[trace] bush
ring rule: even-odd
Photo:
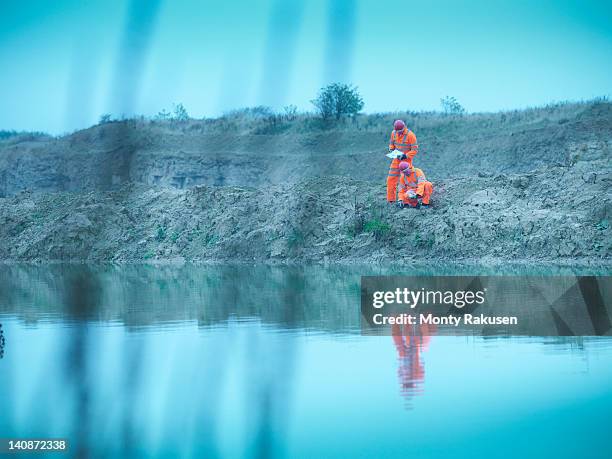
[[[441,99],[441,105],[443,110],[445,114],[450,115],[461,115],[465,113],[465,108],[459,103],[455,97],[447,96]]]
[[[353,205],[351,209],[352,213],[348,221],[347,231],[347,235],[352,238],[363,232],[366,224],[366,219],[365,206],[357,200],[355,196]]]
[[[373,233],[376,240],[379,240],[391,232],[391,226],[387,223],[381,220],[377,219],[373,219],[366,222],[364,226],[364,232]]]
[[[188,112],[182,103],[179,103],[174,105],[173,116],[173,120],[180,121],[187,121],[189,118]]]
[[[167,231],[165,227],[160,225],[158,225],[156,235],[156,239],[159,243],[160,242],[166,239]]]
[[[20,133],[16,131],[12,130],[11,131],[7,130],[1,130],[0,133],[0,139],[6,139],[20,135]]]
[[[317,98],[311,101],[316,108],[322,118],[326,120],[334,117],[337,121],[344,115],[354,115],[361,111],[364,105],[363,100],[355,87],[345,84],[337,83],[333,83],[321,89]]]
[[[288,105],[283,108],[283,114],[284,118],[288,121],[294,121],[297,115],[297,106],[293,105]]]
[[[18,141],[34,141],[39,139],[48,138],[51,136],[43,132],[37,131],[28,132],[26,131],[4,130],[0,130],[0,140],[10,139],[17,138]]]
[[[111,114],[107,114],[102,114],[99,119],[99,124],[106,124],[111,122],[112,121],[111,116]]]
[[[162,121],[171,119],[171,113],[164,109],[163,109],[156,115],[155,119],[158,120]]]

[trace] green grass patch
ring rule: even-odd
[[[207,234],[204,239],[204,241],[205,245],[210,246],[216,245],[217,244],[219,240],[219,236],[215,234]]]
[[[387,223],[379,219],[376,218],[365,222],[363,229],[364,232],[370,233],[374,234],[374,235],[377,240],[382,238],[390,234],[391,230],[391,226]]]
[[[156,235],[156,240],[159,242],[164,241],[167,235],[167,231],[165,227],[160,225],[158,225]]]

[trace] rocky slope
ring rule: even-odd
[[[610,104],[591,106],[581,106],[572,122],[553,122],[524,134],[531,146],[528,152],[506,157],[494,152],[496,143],[505,152],[507,137],[491,137],[485,153],[475,147],[470,160],[463,144],[452,150],[448,145],[435,153],[430,143],[429,155],[421,152],[416,165],[422,166],[435,187],[433,208],[400,210],[384,203],[384,181],[388,161],[367,154],[368,142],[338,148],[358,151],[346,157],[336,152],[327,156],[313,145],[307,148],[313,154],[295,152],[275,173],[264,173],[268,156],[289,155],[283,134],[278,135],[276,150],[252,152],[239,170],[220,172],[217,184],[195,185],[187,180],[171,187],[173,172],[165,171],[155,185],[138,178],[148,160],[137,150],[128,162],[120,149],[103,152],[101,144],[94,142],[79,152],[54,150],[55,162],[47,147],[6,143],[1,152],[5,176],[20,171],[25,191],[5,187],[5,197],[0,199],[0,261],[105,261],[128,262],[182,260],[190,261],[287,262],[412,262],[472,260],[578,263],[606,266],[612,263],[612,204],[610,150],[612,123]],[[80,178],[82,184],[59,192],[55,182],[36,178],[44,176],[43,168],[53,167]],[[193,167],[191,153],[180,151],[158,156],[176,167]],[[125,168],[123,178],[115,179],[99,158],[114,158]],[[171,145],[189,142],[188,138],[160,133],[154,143]],[[573,122],[572,134],[553,141],[551,135]],[[203,170],[213,174],[204,164],[216,155],[203,153],[197,156]],[[576,125],[587,116],[591,130],[576,131]],[[132,127],[138,136],[146,135],[153,127]],[[560,150],[552,149],[547,140],[564,143]],[[474,135],[482,147],[486,134]],[[67,143],[71,138],[43,142]],[[360,133],[363,137],[376,138],[377,134]],[[500,127],[493,123],[491,132],[499,132]],[[466,117],[464,128],[475,121]],[[246,136],[244,142],[259,141]],[[82,131],[71,137],[86,136]]]
[[[338,176],[306,180],[288,187],[274,186],[265,189],[197,186],[186,191],[132,184],[110,192],[34,194],[27,193],[4,199],[0,211],[0,259],[26,261],[72,260],[136,262],[144,260],[249,261],[365,262],[471,260],[541,260],[570,263],[576,261],[598,264],[610,264],[612,251],[609,222],[612,217],[610,194],[611,172],[597,174],[577,168],[556,167],[531,173],[450,179],[436,183],[434,206],[429,209],[398,209],[383,202],[383,185],[350,181]]]
[[[307,178],[336,175],[380,183],[387,176],[388,162],[384,155],[394,117],[403,117],[417,135],[420,149],[417,162],[432,181],[477,173],[524,173],[540,167],[566,165],[584,150],[589,150],[591,157],[609,155],[609,143],[612,136],[612,104],[607,102],[579,104],[570,104],[497,114],[477,114],[456,118],[433,114],[405,113],[361,116],[338,126],[319,126],[316,119],[306,117],[280,123],[276,120],[233,117],[210,120],[192,120],[180,123],[133,120],[103,124],[60,138],[21,136],[0,141],[0,196],[10,196],[21,191],[77,191],[106,190],[131,182],[185,189],[196,185],[264,187],[275,184],[292,184]]]

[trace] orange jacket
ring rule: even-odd
[[[405,192],[410,189],[415,190],[417,195],[423,195],[424,191],[424,185],[426,181],[426,177],[420,168],[413,167],[411,174],[406,174],[402,172],[400,175],[400,189]]]
[[[418,153],[418,149],[417,140],[415,134],[406,127],[401,131],[397,131],[393,130],[391,134],[389,145],[389,149],[391,150],[395,149],[400,151],[405,154],[411,160]]]

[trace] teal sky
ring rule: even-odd
[[[365,112],[438,109],[441,96],[453,95],[470,111],[492,111],[538,105],[553,101],[586,99],[612,93],[612,1],[501,1],[269,0],[198,1],[194,0],[1,0],[0,13],[0,129],[41,130],[57,134],[95,124],[102,113],[152,115],[181,101],[193,117],[214,116],[230,109],[247,106],[296,104],[300,110],[312,110],[310,101],[321,86],[334,80],[357,84],[365,100]]]

